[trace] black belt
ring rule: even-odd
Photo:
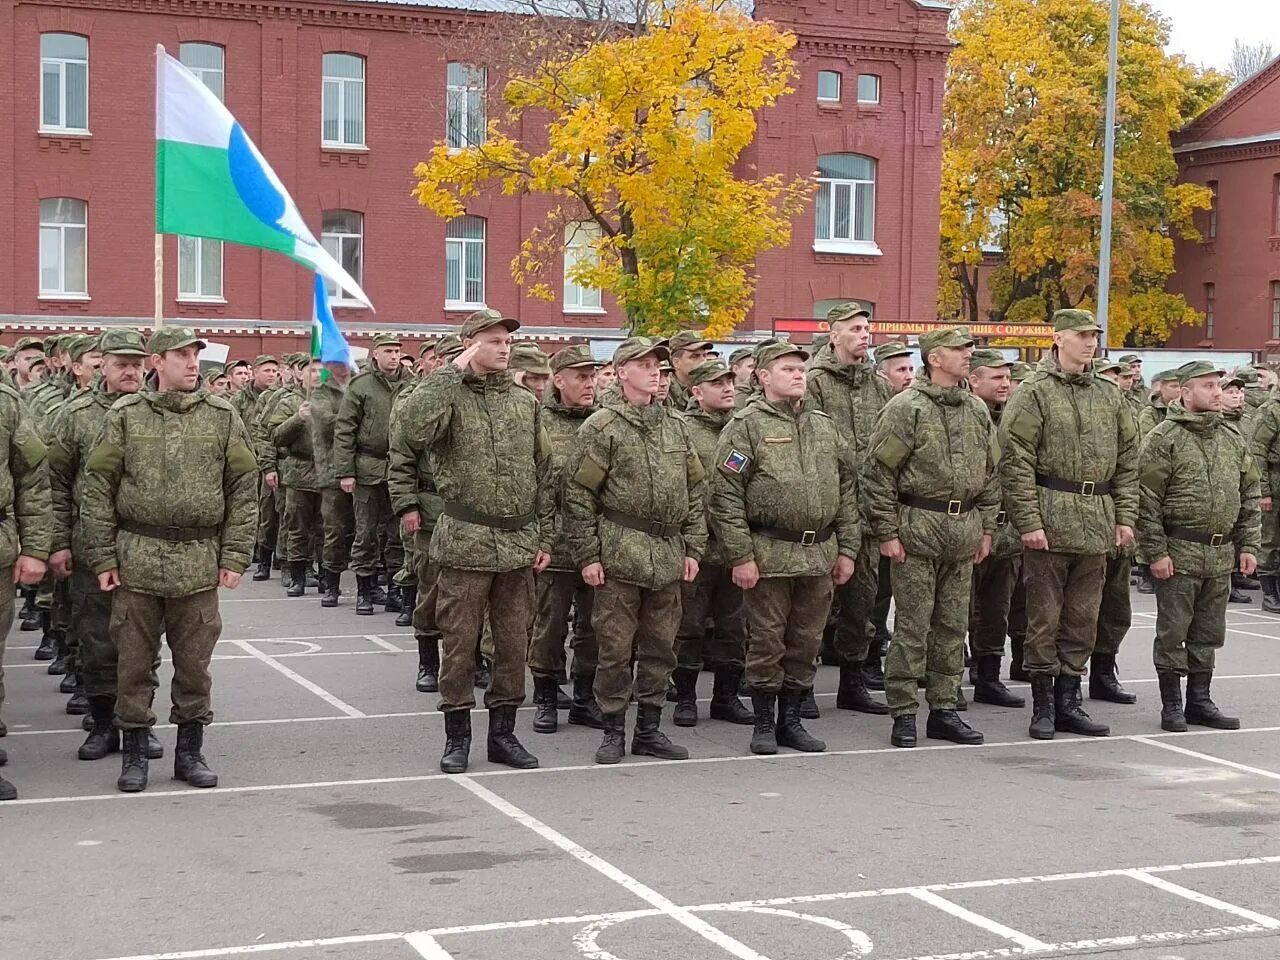
[[[770,539],[798,543],[802,545],[812,545],[826,542],[835,534],[834,526],[829,525],[820,529],[814,530],[798,531],[752,523],[749,524],[751,531]]]
[[[1169,537],[1209,546],[1219,546],[1225,543],[1232,543],[1229,539],[1230,534],[1211,534],[1188,528],[1173,526],[1166,526],[1163,531]]]
[[[971,511],[977,505],[977,497],[964,500],[942,500],[918,496],[910,493],[900,493],[898,498],[900,503],[912,507],[947,514],[951,516],[959,516]]]
[[[122,530],[141,536],[171,542],[191,542],[219,538],[221,530],[220,526],[187,527],[169,526],[158,526],[122,519],[117,524]]]
[[[385,459],[388,454],[388,449],[377,450],[367,446],[357,444],[357,452],[376,459]]]
[[[493,516],[473,511],[461,505],[452,503],[445,503],[443,510],[444,515],[469,523],[506,531],[519,531],[534,521],[537,516],[532,512],[516,516]]]
[[[1098,496],[1110,494],[1112,489],[1112,484],[1110,480],[1102,481],[1074,481],[1048,475],[1037,473],[1035,479],[1037,485],[1046,488],[1086,496]]]
[[[624,513],[606,507],[601,510],[604,517],[614,523],[624,527],[646,533],[655,537],[673,537],[679,535],[682,531],[682,525],[677,523],[665,523],[635,516]]]

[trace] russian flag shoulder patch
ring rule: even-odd
[[[722,464],[724,469],[736,474],[741,474],[749,462],[750,458],[746,455],[733,448]]]

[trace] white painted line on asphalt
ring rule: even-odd
[[[1088,953],[1104,950],[1109,952],[1129,947],[1230,939],[1245,935],[1265,932],[1265,928],[1254,924],[1194,930],[1160,932],[1072,941],[1048,944],[1046,949],[1057,954]],[[1017,948],[997,948],[986,950],[972,950],[954,953],[922,955],[898,959],[903,960],[1006,960],[1011,957],[1023,956],[1028,952]]]
[[[453,955],[448,952],[437,942],[435,938],[423,932],[413,932],[405,935],[404,940],[415,949],[424,960],[454,960]]]
[[[1125,874],[1136,880],[1155,888],[1193,902],[1228,913],[1268,929],[1280,929],[1280,920],[1210,896],[1172,882],[1161,877],[1148,874],[1140,870],[1130,870]]]
[[[1131,738],[1136,742],[1166,750],[1251,774],[1275,780],[1280,780],[1280,773],[1257,767],[1247,765],[1212,755],[1191,750],[1157,740],[1154,735],[1150,737],[1139,736]]]
[[[601,858],[485,787],[475,782],[469,775],[454,777],[454,782],[505,815],[561,849],[688,929],[741,960],[769,960],[762,955],[701,918],[688,911],[607,861]]]
[[[205,958],[240,956],[294,949],[337,946],[403,940],[406,934],[397,932],[277,942],[160,953],[134,955],[110,958],[110,960],[201,960]]]
[[[365,714],[318,685],[294,671],[273,657],[258,650],[248,641],[235,641],[235,644],[257,659],[322,699],[349,717],[364,718]]]
[[[940,896],[930,890],[922,888],[914,888],[907,891],[908,895],[928,905],[990,933],[1012,942],[1027,952],[1040,952],[1050,949],[1049,945],[1037,939],[975,912]]]
[[[386,651],[398,653],[405,653],[410,652],[391,643],[379,635],[371,634],[365,634],[364,638]]]

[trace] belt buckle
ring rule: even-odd
[[[1086,496],[1093,496],[1095,488],[1095,481],[1085,481],[1080,483],[1080,494]]]
[[[1211,534],[1209,545],[1214,547],[1222,545],[1224,536],[1224,534]]]
[[[802,545],[815,545],[817,530],[807,530],[802,532],[800,543]]]
[[[164,527],[165,533],[165,538],[167,541],[176,543],[182,541],[182,533],[181,528],[172,526]]]
[[[947,514],[950,516],[960,516],[962,511],[962,500],[949,500],[947,508]]]
[[[1007,512],[1001,509],[996,516],[996,526],[1004,526],[1007,521]]]
[[[658,521],[650,521],[647,533],[651,536],[661,538],[666,537],[665,530],[666,524]]]

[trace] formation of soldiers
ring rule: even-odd
[[[553,735],[566,722],[602,731],[596,762],[617,763],[627,754],[626,713],[636,703],[631,753],[680,760],[689,754],[661,730],[665,702],[677,728],[698,724],[697,677],[714,672],[710,719],[751,727],[750,751],[825,750],[802,722],[820,715],[812,690],[818,661],[840,667],[836,709],[890,717],[893,745],[914,747],[921,689],[927,706],[927,738],[981,744],[960,685],[967,664],[975,703],[1025,708],[1002,678],[1008,648],[1011,678],[1031,683],[1031,737],[1110,732],[1084,710],[1083,676],[1092,700],[1135,703],[1116,673],[1116,654],[1130,624],[1130,576],[1157,597],[1155,658],[1164,730],[1239,726],[1210,697],[1215,652],[1225,641],[1225,609],[1257,573],[1265,610],[1280,612],[1280,539],[1269,491],[1280,470],[1280,407],[1265,369],[1221,370],[1197,360],[1143,384],[1139,358],[1097,359],[1099,326],[1085,310],[1057,312],[1051,351],[1033,368],[976,345],[963,326],[922,334],[917,352],[897,342],[870,349],[870,315],[849,303],[828,314],[829,333],[814,351],[774,338],[720,360],[697,333],[626,339],[606,363],[577,345],[548,356],[499,311],[482,310],[411,358],[394,335],[377,336],[361,373],[300,354],[244,360],[200,373],[201,341],[187,328],[20,340],[4,357],[0,426],[10,450],[0,467],[0,559],[24,595],[23,628],[44,630],[35,658],[48,661],[87,729],[81,760],[121,753],[120,790],[145,790],[149,761],[163,756],[152,709],[162,635],[174,655],[175,777],[199,788],[218,783],[201,750],[211,718],[209,664],[220,630],[217,590],[279,574],[286,597],[319,591],[323,607],[342,606],[341,573],[355,574],[354,613],[390,612],[418,638],[417,691],[438,694],[444,725],[443,772],[468,769],[477,687],[485,692],[488,760],[521,769],[538,765],[515,731],[528,671],[533,676],[533,732]],[[15,616],[11,597],[0,608],[1,637]]]

